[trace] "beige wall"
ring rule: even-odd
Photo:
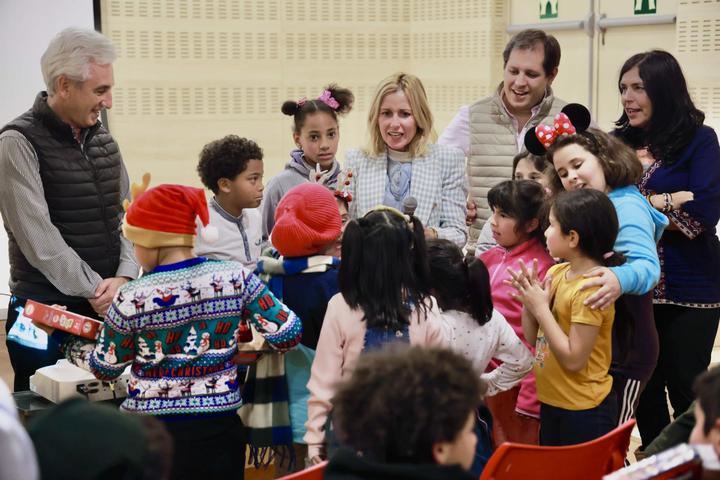
[[[667,50],[677,57],[684,70],[691,94],[698,107],[706,113],[706,123],[718,130],[720,125],[720,0],[657,0],[657,15],[677,15],[676,24],[608,28],[604,33],[594,28],[592,45],[593,55],[589,56],[589,37],[581,30],[552,32],[562,45],[562,58],[559,75],[553,85],[557,95],[568,101],[588,103],[588,64],[593,63],[593,82],[594,118],[603,129],[610,129],[622,112],[617,86],[618,75],[623,62],[633,54],[655,48]],[[539,21],[537,0],[512,0],[510,10],[510,24],[581,20],[586,18],[592,4],[597,19],[604,15],[609,18],[633,17],[633,0],[558,0],[558,19]]]
[[[199,184],[194,170],[199,151],[205,143],[229,133],[254,138],[265,150],[267,179],[282,168],[293,145],[290,133],[291,119],[278,112],[285,99],[317,96],[324,85],[333,81],[354,91],[356,98],[355,109],[341,121],[341,139],[338,157],[342,160],[347,149],[365,144],[367,108],[379,79],[401,69],[418,75],[425,83],[436,120],[436,130],[440,133],[460,106],[490,93],[502,78],[501,50],[509,37],[505,32],[506,25],[539,23],[538,0],[102,0],[103,29],[118,46],[120,56],[116,66],[115,105],[109,116],[110,126],[120,145],[133,178],[149,170],[155,181]],[[607,130],[622,111],[616,87],[618,71],[624,60],[634,53],[651,48],[663,48],[675,54],[683,65],[695,102],[706,112],[710,126],[720,127],[720,0],[658,0],[658,15],[677,14],[677,24],[608,29],[604,34],[594,29],[592,40],[582,30],[553,32],[562,45],[562,63],[554,87],[561,99],[588,104],[592,93],[595,121]],[[596,16],[632,17],[632,0],[559,0],[559,18],[545,22],[585,19],[592,3]],[[589,64],[593,63],[593,93],[588,88]]]
[[[401,69],[419,75],[426,85],[439,133],[459,107],[485,95],[501,80],[500,52],[506,40],[507,10],[505,1],[447,0],[103,0],[103,28],[120,50],[115,68],[116,82],[114,105],[108,119],[133,178],[148,170],[154,175],[154,182],[177,182],[199,184],[194,170],[201,147],[209,141],[231,133],[255,139],[266,152],[266,178],[281,170],[291,148],[291,119],[279,113],[283,100],[317,96],[324,85],[332,81],[351,89],[356,95],[355,109],[341,121],[340,160],[345,150],[365,143],[367,109],[377,83],[384,77]]]

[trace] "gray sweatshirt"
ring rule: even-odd
[[[309,182],[310,173],[315,168],[305,161],[302,150],[296,149],[291,152],[291,159],[286,165],[284,170],[269,181],[264,192],[262,206],[263,240],[267,242],[275,222],[274,216],[277,205],[285,194],[294,187],[303,183]],[[329,188],[334,189],[336,185],[338,175],[340,171],[340,164],[334,159],[331,172],[323,177],[320,182]]]

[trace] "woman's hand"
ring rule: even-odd
[[[678,191],[670,194],[670,197],[672,205],[672,210],[680,210],[684,204],[695,199],[692,191]],[[649,201],[654,208],[661,211],[665,208],[665,195],[662,193],[650,195],[648,198]]]
[[[466,225],[471,226],[477,218],[477,207],[475,203],[472,199],[468,199],[467,202]]]
[[[583,275],[584,278],[590,278],[595,277],[594,279],[584,283],[579,290],[600,286],[600,288],[583,302],[584,305],[589,305],[591,309],[603,309],[614,303],[618,299],[622,293],[621,287],[616,275],[608,267],[596,267]]]
[[[427,227],[425,228],[424,229],[424,234],[426,239],[435,239],[439,238],[438,233],[436,229],[431,227]]]
[[[682,205],[694,199],[694,194],[690,191],[679,191],[671,194],[672,198],[673,208],[675,210],[681,209]]]

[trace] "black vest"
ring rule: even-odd
[[[103,278],[114,277],[119,264],[120,250],[120,215],[122,211],[120,185],[122,161],[118,146],[109,133],[99,122],[87,130],[83,147],[75,139],[70,126],[60,120],[47,103],[47,94],[43,91],[37,96],[32,108],[8,124],[0,131],[15,130],[23,134],[33,146],[39,161],[39,170],[51,221],[67,244],[96,272]],[[9,227],[5,225],[8,236],[11,292],[16,296],[45,302],[72,303],[81,299],[64,295],[39,271],[30,264],[20,249]]]

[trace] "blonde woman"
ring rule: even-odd
[[[369,143],[365,149],[350,150],[347,155],[346,167],[353,171],[353,181],[349,187],[353,200],[350,205],[350,217],[359,218],[374,207],[381,204],[401,210],[417,202],[414,214],[423,223],[426,238],[442,238],[450,240],[462,248],[468,237],[465,223],[467,188],[463,153],[457,148],[434,144],[436,136],[425,90],[419,78],[411,74],[397,73],[382,81],[375,94],[368,117]]]

